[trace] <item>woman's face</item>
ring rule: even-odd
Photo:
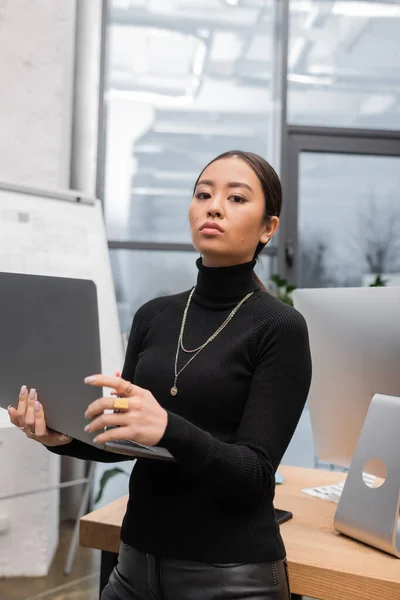
[[[197,251],[202,254],[203,262],[206,266],[227,266],[252,261],[258,242],[265,244],[277,229],[279,222],[278,217],[271,217],[266,223],[264,219],[265,201],[260,181],[252,169],[241,158],[231,157],[213,162],[203,172],[196,187],[189,209],[189,217],[193,244]],[[211,227],[204,227],[207,222]],[[218,225],[219,229],[211,228]]]

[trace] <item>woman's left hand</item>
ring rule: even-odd
[[[113,388],[118,395],[128,399],[128,408],[109,414],[104,414],[104,410],[113,410],[115,398],[111,397],[102,397],[90,404],[85,414],[86,419],[94,419],[84,430],[88,432],[102,431],[106,426],[117,426],[116,428],[103,432],[93,440],[97,443],[102,443],[127,439],[148,446],[155,446],[163,436],[168,422],[168,413],[157,401],[151,392],[119,377],[109,377],[99,374],[85,378],[85,383],[98,387]]]

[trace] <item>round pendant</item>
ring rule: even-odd
[[[178,390],[176,386],[175,385],[171,388],[170,393],[172,396],[176,396],[178,392]]]

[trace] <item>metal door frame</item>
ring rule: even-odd
[[[381,131],[350,129],[289,126],[287,130],[282,148],[282,177],[284,200],[280,229],[278,260],[280,274],[294,285],[298,285],[298,219],[299,197],[299,157],[302,152],[330,153],[400,157],[400,132]]]

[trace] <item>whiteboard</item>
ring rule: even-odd
[[[87,197],[76,191],[57,191],[43,190],[0,182],[0,271],[53,276],[92,279],[97,287],[102,368],[103,373],[109,375],[122,370],[123,362],[123,347],[116,300],[101,204],[99,200]],[[9,421],[6,411],[1,410],[0,419],[1,423]]]

